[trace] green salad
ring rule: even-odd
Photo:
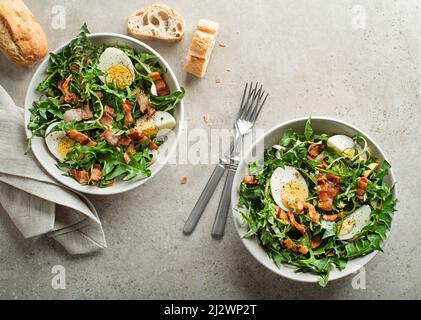
[[[320,285],[326,287],[330,272],[335,265],[340,271],[345,268],[348,260],[371,253],[375,250],[381,250],[381,244],[390,228],[397,201],[393,195],[393,188],[384,183],[390,167],[387,161],[379,161],[372,155],[365,139],[361,135],[353,136],[317,134],[313,131],[310,118],[301,134],[290,129],[285,132],[277,145],[264,151],[264,163],[249,163],[249,175],[244,177],[241,186],[239,207],[248,228],[246,238],[257,237],[268,254],[278,267],[283,263],[294,265],[297,272],[312,272],[320,275]]]
[[[88,37],[89,32],[85,23],[78,36],[67,45],[58,53],[51,53],[46,79],[37,85],[37,90],[42,93],[41,98],[32,104],[30,121],[28,125],[34,136],[43,137],[49,150],[57,159],[57,166],[64,170],[66,175],[75,179],[82,184],[90,184],[104,187],[112,185],[117,177],[128,180],[138,177],[146,177],[151,175],[149,167],[155,160],[157,151],[164,140],[160,131],[173,129],[177,124],[172,112],[184,96],[184,89],[171,92],[164,78],[166,71],[159,63],[157,57],[146,52],[137,52],[130,48],[117,45],[94,45]]]

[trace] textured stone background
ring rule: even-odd
[[[420,148],[421,7],[418,1],[338,1],[332,0],[306,1],[302,0],[280,1],[166,0],[183,14],[188,25],[184,41],[172,45],[150,42],[167,60],[188,92],[185,101],[189,129],[209,127],[201,120],[204,113],[210,113],[212,128],[230,128],[244,82],[257,79],[263,82],[272,95],[258,123],[258,128],[267,128],[296,116],[323,115],[337,117],[356,125],[371,135],[384,149],[391,161],[398,180],[399,210],[395,218],[391,235],[384,248],[366,268],[367,286],[365,290],[354,290],[351,285],[352,276],[331,283],[324,290],[316,285],[296,283],[276,276],[259,265],[243,247],[229,219],[226,237],[219,243],[209,236],[219,196],[213,199],[194,234],[188,238],[181,234],[182,226],[214,166],[208,165],[169,165],[149,183],[129,193],[105,198],[92,198],[101,213],[109,248],[92,256],[84,257],[70,257],[55,243],[45,238],[25,240],[0,208],[0,298],[273,298],[278,299],[323,298],[332,299],[421,298],[420,249],[421,226],[419,217],[421,177],[418,153]],[[27,0],[27,4],[34,12],[47,32],[51,50],[75,35],[83,22],[87,22],[92,32],[111,31],[126,34],[126,19],[131,12],[149,2],[143,1],[43,1]],[[216,47],[206,78],[198,81],[185,76],[182,65],[195,24],[199,18],[215,19],[221,23],[220,41],[226,43],[226,48]],[[4,58],[0,56],[0,82],[21,106],[32,72],[9,64]],[[58,264],[65,265],[67,273],[67,290],[51,289],[51,267]],[[51,8],[59,3],[66,8],[67,29],[53,31]],[[366,29],[352,28],[357,11],[363,8],[366,14]],[[188,185],[179,185],[180,176],[189,176]]]

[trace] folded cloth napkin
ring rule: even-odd
[[[28,238],[45,234],[59,242],[70,254],[86,254],[107,247],[101,223],[95,208],[89,200],[81,194],[71,190],[57,182],[45,173],[30,153],[26,153],[27,141],[24,129],[23,109],[16,106],[13,101],[0,84],[0,203],[24,237]]]

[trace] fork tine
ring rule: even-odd
[[[253,119],[257,113],[258,110],[260,105],[260,102],[265,92],[262,87],[261,87],[256,98],[252,108],[252,112],[249,115],[247,119],[247,120],[252,122]]]
[[[251,85],[250,85],[248,94],[247,99],[243,106],[241,111],[238,116],[237,119],[243,118],[246,113],[247,115],[247,111],[249,107],[249,103],[250,99],[254,95],[255,89],[254,87],[253,89],[253,82],[251,82]]]
[[[240,105],[240,107],[237,114],[237,118],[239,117],[244,106],[244,101],[248,87],[248,83],[246,83],[246,86],[245,86],[242,98]]]
[[[267,93],[264,99],[257,112],[255,116],[252,121],[254,123],[255,123],[265,103],[269,95],[269,93]]]
[[[254,111],[258,104],[261,96],[261,92],[263,87],[262,84],[258,90],[256,85],[256,91],[253,96],[253,98],[249,106],[248,105],[247,113],[243,116],[244,120],[249,121],[250,121],[251,118],[254,112]]]

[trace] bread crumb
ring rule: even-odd
[[[218,84],[222,82],[218,79],[216,80],[215,81],[216,84]]]
[[[207,113],[203,115],[203,119],[204,123],[208,124],[209,123],[210,115]]]
[[[221,47],[226,47],[226,44],[221,42],[217,44]]]
[[[183,176],[182,178],[181,176],[180,183],[181,184],[187,184],[188,180],[189,179],[185,176]]]

